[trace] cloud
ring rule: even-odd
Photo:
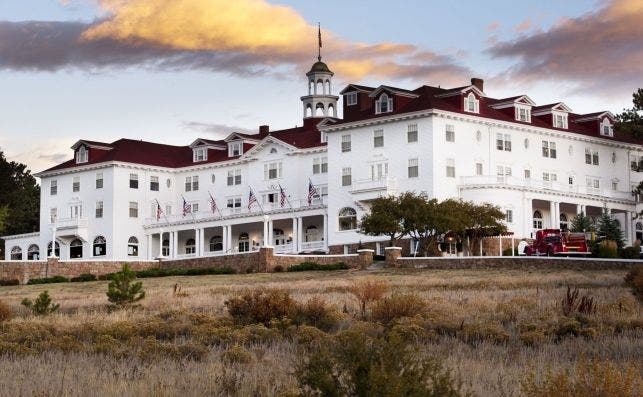
[[[495,21],[491,23],[487,26],[487,31],[492,32],[493,32],[497,31],[500,27],[501,26],[499,22],[497,21]]]
[[[553,81],[564,81],[573,83],[586,94],[596,90],[604,93],[623,94],[641,86],[643,70],[643,2],[639,0],[613,0],[600,9],[576,18],[563,19],[548,30],[518,37],[515,41],[500,42],[490,47],[489,52],[496,58],[518,59],[520,61],[503,74],[508,80],[516,82]]]
[[[258,131],[242,127],[234,126],[223,124],[213,123],[209,123],[193,121],[184,121],[182,124],[184,128],[196,131],[207,134],[214,139],[222,139],[226,137],[231,133],[236,132],[248,134],[253,134],[258,133]]]
[[[514,30],[519,33],[523,33],[531,29],[533,25],[533,24],[531,19],[526,19],[519,24],[515,26]]]
[[[78,68],[91,71],[117,67],[143,67],[161,70],[175,70],[196,69],[219,71],[242,76],[265,74],[284,75],[284,68],[301,72],[309,66],[315,55],[317,38],[316,26],[310,24],[292,8],[271,4],[264,0],[97,0],[107,17],[93,22],[55,22],[33,21],[16,22],[0,21],[0,69],[53,71],[65,68]],[[451,82],[460,82],[470,76],[469,70],[462,66],[451,57],[434,53],[410,44],[398,43],[381,43],[369,44],[350,41],[323,30],[323,53],[328,54],[329,64],[338,74],[345,73],[348,78],[359,80],[367,77],[420,79],[430,82],[435,78],[445,78],[444,70],[452,70],[448,77]]]

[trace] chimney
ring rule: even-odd
[[[471,80],[471,84],[473,85],[481,91],[485,91],[483,90],[484,84],[484,80],[479,78],[472,78]]]
[[[269,125],[262,125],[260,126],[259,127],[259,133],[262,134],[268,134],[269,132]]]

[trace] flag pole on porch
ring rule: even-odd
[[[262,214],[265,214],[264,210],[262,206],[254,192],[254,191],[251,186],[247,186],[249,187],[248,209],[250,212],[252,204],[255,203],[259,206],[260,209]]]
[[[210,195],[211,205],[211,209],[214,214],[215,210],[219,213],[220,219],[224,218],[223,217],[221,212],[218,206],[217,205],[215,200],[212,194],[208,190],[209,197]]]
[[[293,207],[288,197],[285,193],[284,189],[282,188],[280,184],[278,184],[280,191],[280,203],[282,208],[283,206],[283,202],[284,200],[288,202],[288,204],[292,210]]]

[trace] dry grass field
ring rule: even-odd
[[[643,327],[640,305],[623,283],[624,271],[377,270],[173,277],[142,279],[146,296],[135,309],[108,310],[105,281],[9,287],[0,287],[0,301],[9,306],[14,316],[0,324],[0,396],[117,396],[167,395],[296,396],[303,392],[295,372],[302,359],[301,341],[333,335],[366,321],[386,329],[393,327],[410,338],[414,351],[440,361],[460,383],[461,395],[492,396],[582,395],[589,390],[607,390],[605,396],[640,396],[642,387]],[[324,331],[282,320],[265,325],[240,323],[231,317],[224,302],[234,296],[261,288],[286,290],[294,300],[302,304],[318,296],[327,313],[315,325]],[[415,295],[419,299],[412,302],[381,299],[369,303],[364,314],[352,288],[365,282],[382,282],[386,297]],[[33,298],[46,289],[61,309],[50,316],[34,317],[20,303],[23,298]],[[568,287],[578,288],[579,296],[593,297],[594,307],[587,313],[563,313],[563,303]]]

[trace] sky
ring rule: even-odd
[[[186,146],[198,137],[218,139],[233,131],[256,131],[260,124],[269,124],[273,130],[302,124],[302,110],[299,97],[308,93],[305,73],[317,57],[317,22],[322,23],[322,58],[335,73],[333,84],[336,93],[349,82],[375,86],[384,84],[413,89],[424,84],[449,87],[466,85],[472,77],[484,78],[486,95],[499,98],[527,94],[538,104],[564,101],[577,114],[606,110],[616,113],[631,105],[631,94],[643,84],[643,0],[438,1],[424,0],[385,1],[373,0],[279,1],[265,0],[0,0],[0,148],[9,159],[26,163],[35,173],[72,157],[71,145],[80,139],[110,142],[124,137]]]

